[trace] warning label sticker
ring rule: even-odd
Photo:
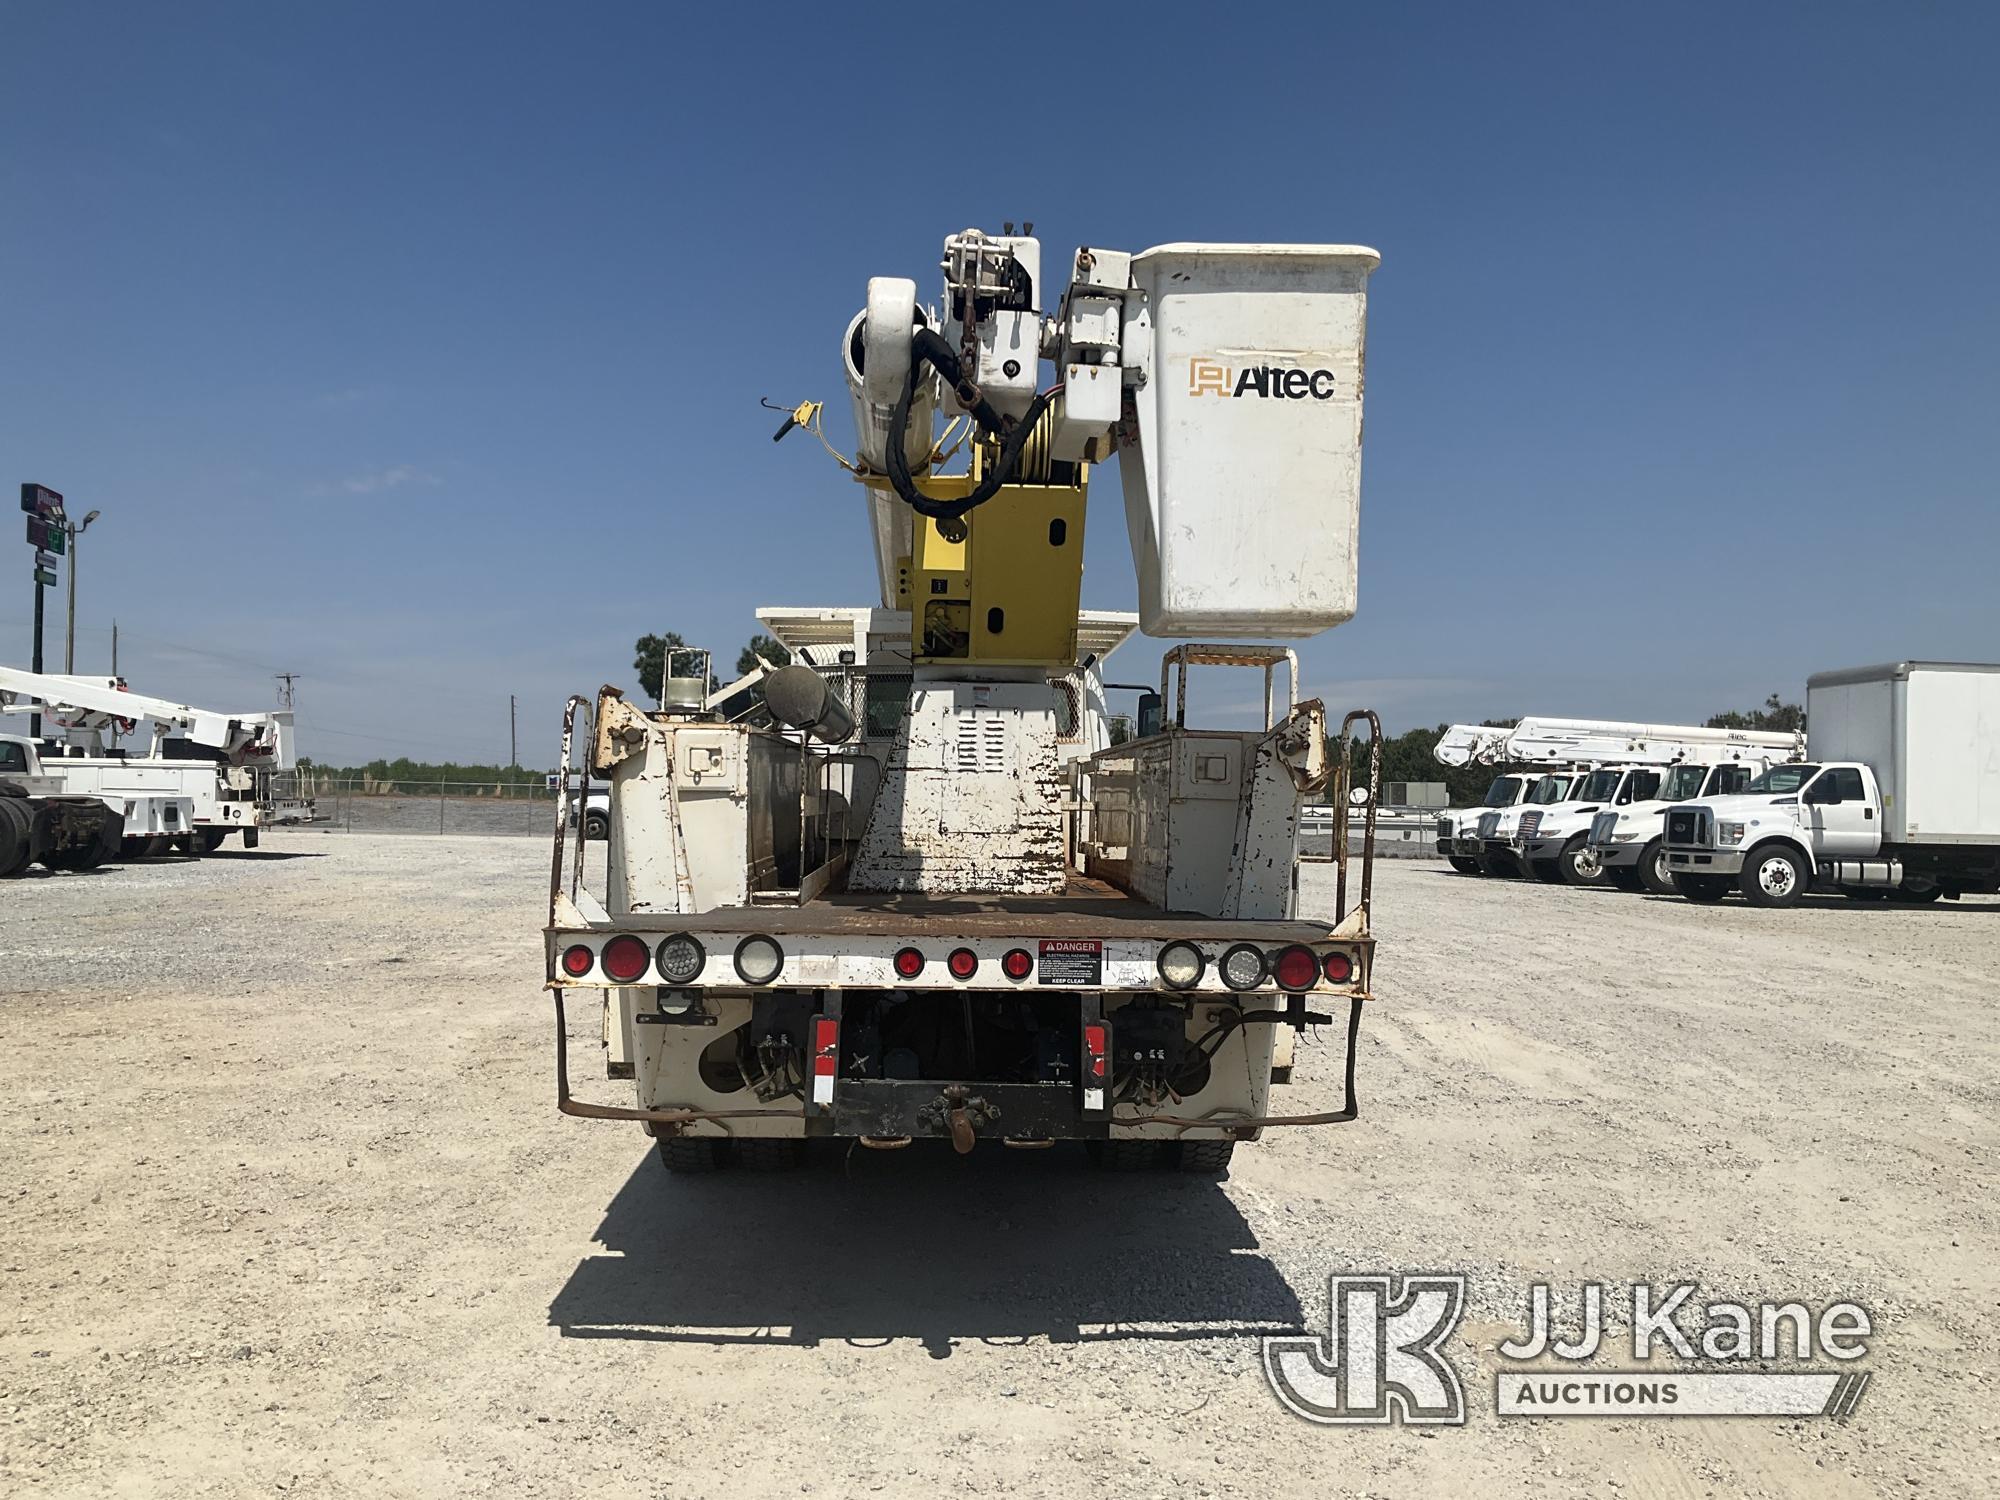
[[[1082,988],[1092,988],[1102,985],[1103,973],[1102,941],[1098,940],[1074,939],[1055,939],[1039,941],[1038,981],[1043,984]]]

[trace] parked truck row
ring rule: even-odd
[[[1516,727],[1454,726],[1437,747],[1443,764],[1501,764],[1482,808],[1452,810],[1438,820],[1436,849],[1464,873],[1517,874],[1581,885],[1601,883],[1710,904],[1737,893],[1758,907],[1788,907],[1815,890],[1857,899],[1926,902],[2000,890],[2000,665],[1909,661],[1817,674],[1807,684],[1806,729],[1801,735],[1555,720],[1524,720]]]
[[[314,802],[296,793],[292,715],[286,710],[227,713],[131,692],[119,678],[33,673],[0,666],[0,712],[25,731],[30,714],[41,715],[43,735],[0,734],[0,797],[19,805],[0,815],[0,873],[17,873],[36,860],[55,868],[91,868],[110,859],[140,860],[175,850],[194,857],[212,851],[233,833],[254,848],[266,826],[311,822]]]

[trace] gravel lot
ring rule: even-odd
[[[526,838],[357,838],[301,831],[211,858],[0,885],[4,1218],[0,1225],[0,1490],[18,1494],[181,1496],[1056,1494],[1060,1496],[1990,1494],[2000,1465],[1994,1169],[2000,901],[1901,907],[1824,902],[1783,914],[1454,876],[1436,862],[1387,862],[1377,871],[1378,1001],[1363,1027],[1361,1121],[1242,1146],[1229,1182],[1098,1176],[1078,1153],[859,1153],[780,1178],[669,1179],[635,1126],[564,1120],[551,1107],[549,1008],[537,985],[546,845]],[[1691,1278],[1724,1295],[1864,1300],[1876,1313],[1869,1396],[1850,1421],[1497,1420],[1492,1343],[1520,1323],[1528,1286]],[[1255,1332],[1324,1328],[1330,1271],[1465,1270],[1474,1304],[1453,1348],[1473,1406],[1465,1429],[1316,1429],[1283,1413],[1263,1382]],[[1293,1105],[1332,1107],[1341,1055],[1337,1037],[1301,1052]]]

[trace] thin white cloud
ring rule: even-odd
[[[355,495],[370,495],[406,486],[436,487],[444,483],[439,476],[409,465],[397,465],[387,468],[353,475],[333,483],[314,486],[314,494],[345,493]]]

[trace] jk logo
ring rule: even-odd
[[[1459,1374],[1441,1349],[1464,1313],[1467,1279],[1462,1275],[1408,1275],[1397,1280],[1385,1274],[1329,1277],[1329,1331],[1325,1341],[1309,1336],[1268,1336],[1262,1341],[1266,1375],[1282,1403],[1298,1416],[1320,1424],[1414,1424],[1465,1425],[1466,1407]]]

